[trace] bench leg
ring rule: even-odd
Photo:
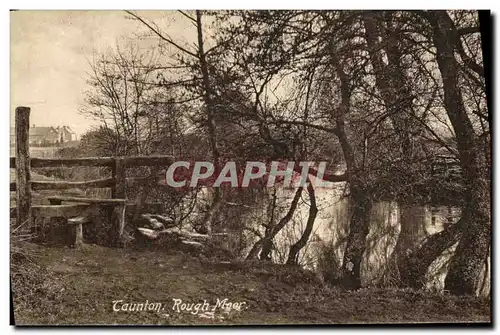
[[[83,244],[83,224],[92,222],[88,216],[78,216],[80,217],[68,218],[68,243],[70,247],[80,248]]]
[[[110,237],[112,246],[115,247],[120,248],[124,247],[124,241],[123,234],[124,236],[125,218],[125,205],[121,205],[119,206],[115,206],[112,213],[111,228]]]
[[[83,245],[83,228],[81,223],[79,224],[72,224],[68,225],[68,243],[70,247],[79,248]]]

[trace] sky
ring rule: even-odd
[[[108,51],[118,44],[131,43],[138,43],[140,47],[148,48],[158,46],[158,38],[154,37],[138,39],[137,35],[142,35],[149,30],[139,22],[133,20],[123,11],[50,11],[46,10],[32,11],[10,11],[10,36],[11,40],[10,61],[11,74],[10,79],[11,94],[10,99],[10,125],[14,126],[14,111],[17,106],[31,106],[30,125],[47,126],[69,125],[80,136],[93,126],[97,125],[97,121],[88,118],[78,113],[78,108],[83,102],[85,90],[89,88],[85,81],[93,55]],[[158,24],[162,31],[184,46],[195,43],[196,39],[196,30],[190,21],[176,11],[136,11],[140,16]]]
[[[43,126],[56,125],[69,125],[80,135],[97,122],[78,114],[78,107],[83,101],[83,93],[87,88],[85,77],[90,68],[88,62],[95,52],[103,52],[147,29],[138,22],[127,18],[126,12],[120,11],[14,11],[10,13],[11,25],[10,83],[11,87],[11,99],[10,125],[14,126],[14,111],[17,106],[31,106],[30,124]],[[190,40],[192,27],[187,20],[180,18],[171,11],[138,11],[140,15],[161,24],[162,29],[174,37],[186,41]],[[152,39],[140,43],[159,43]]]

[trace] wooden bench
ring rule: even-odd
[[[90,218],[85,214],[99,206],[112,206],[113,208],[111,219],[110,240],[113,247],[123,247],[123,238],[125,223],[125,213],[126,199],[107,199],[61,196],[52,196],[47,198],[52,205],[60,205],[64,202],[71,202],[81,204],[88,206],[86,211],[85,209],[81,215],[67,219],[68,229],[68,245],[75,247],[80,247],[83,243],[83,229],[82,225],[90,222]]]

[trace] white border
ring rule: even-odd
[[[416,9],[415,4],[421,9],[492,9],[495,14],[499,2],[478,0],[470,1],[459,0],[451,1],[422,0],[415,2],[375,1],[324,1],[312,0],[301,2],[257,0],[242,2],[213,0],[209,1],[182,1],[182,9],[194,9],[198,8],[207,9],[284,9],[382,9]],[[46,1],[41,2],[33,1],[3,1],[0,14],[1,62],[5,74],[10,74],[9,51],[9,24],[10,20],[9,9],[136,9],[178,9],[179,2],[141,0],[137,1],[123,0],[106,3],[101,0],[71,1]],[[0,236],[2,272],[0,279],[0,297],[2,334],[15,332],[14,328],[8,326],[10,313],[9,309],[9,250],[8,211],[6,206],[9,195],[7,191],[8,178],[4,177],[0,186],[2,197],[2,232]],[[3,75],[1,81],[2,89],[0,95],[4,112],[0,113],[0,124],[5,128],[0,133],[0,142],[3,153],[0,157],[3,167],[7,169],[9,163],[7,154],[9,138],[8,132],[10,109],[9,95],[10,79],[8,75]],[[224,331],[248,332],[252,330],[220,329],[213,329],[205,328],[203,332]],[[276,333],[284,330],[272,328],[274,329],[258,330],[264,333]],[[494,27],[495,45],[498,45],[498,28]],[[320,331],[346,332],[345,329],[326,329]],[[305,331],[309,332],[313,329],[292,330],[287,328],[286,332]],[[495,208],[500,208],[500,200],[495,196]],[[376,329],[369,332],[382,333],[388,331],[385,329]],[[72,329],[71,332],[83,333],[85,329]],[[495,268],[498,269],[498,256],[495,252]],[[120,332],[124,329],[108,329],[104,331]],[[498,95],[499,86],[497,81],[494,97]],[[498,134],[495,134],[495,143],[498,147]],[[499,66],[494,66],[497,75]],[[70,329],[65,329],[63,333],[69,333]],[[494,20],[494,25],[498,25],[498,21]],[[497,114],[495,123],[499,123]],[[103,330],[91,330],[98,333]],[[397,332],[406,332],[408,328]],[[497,314],[493,317],[498,321]],[[499,127],[495,124],[495,131]],[[142,332],[147,329],[138,329]],[[499,57],[494,53],[495,59]],[[7,176],[6,170],[3,176]],[[176,329],[166,331],[178,331]]]

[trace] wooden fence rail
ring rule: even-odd
[[[101,179],[84,181],[62,181],[58,180],[50,181],[30,181],[31,189],[36,191],[45,190],[62,190],[80,188],[113,188],[116,184],[116,180],[113,178],[105,178]],[[126,177],[125,180],[126,185],[130,185],[148,181],[151,177]],[[17,182],[10,182],[10,191],[15,192],[17,189]]]
[[[113,167],[117,159],[122,159],[123,163],[126,167],[147,166],[169,166],[174,160],[173,156],[165,155],[152,155],[150,156],[135,156],[113,157],[96,157],[74,158],[30,158],[30,164],[32,168],[44,168],[67,167],[87,166],[90,167]],[[10,168],[16,168],[16,157],[10,157]]]
[[[131,167],[144,166],[167,167],[174,161],[174,157],[165,155],[143,156],[105,157],[66,158],[30,158],[29,147],[29,125],[30,107],[17,107],[15,113],[15,137],[16,157],[10,157],[10,168],[16,169],[16,182],[10,183],[10,191],[16,191],[16,206],[15,210],[17,223],[29,222],[30,226],[34,227],[34,217],[74,217],[81,213],[86,206],[97,203],[102,205],[121,204],[122,212],[122,221],[126,209],[135,205],[129,204],[122,205],[125,201],[127,184],[147,179],[142,177],[126,178],[126,168]],[[79,167],[78,166],[95,167],[110,167],[112,176],[108,178],[82,181],[31,181],[31,169],[38,168]],[[107,188],[111,188],[112,199],[61,198],[57,204],[38,206],[31,206],[31,190],[61,190],[79,188]],[[123,221],[117,229],[117,241],[123,232]],[[77,202],[77,204],[61,204],[62,201]]]

